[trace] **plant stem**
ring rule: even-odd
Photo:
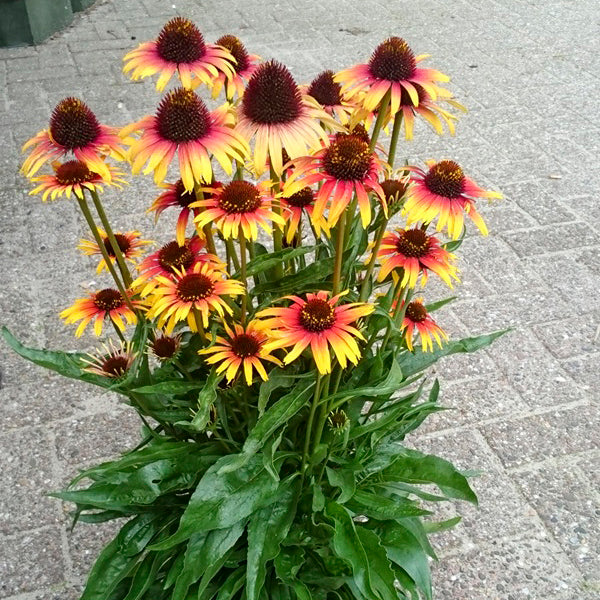
[[[337,230],[336,250],[334,267],[333,278],[333,287],[332,296],[336,296],[340,291],[341,272],[343,263],[345,228],[346,220],[343,215],[339,218]]]
[[[109,317],[110,320],[118,336],[123,344],[125,344],[126,340],[122,332],[119,328],[116,323],[112,318],[113,317]]]
[[[374,269],[377,258],[377,254],[380,248],[385,232],[388,221],[388,219],[384,219],[377,233],[372,251],[372,255],[368,264],[366,273],[363,282],[360,293],[359,301],[363,302],[367,300],[368,294],[368,284]]]
[[[369,148],[372,152],[374,149],[382,127],[386,112],[390,102],[390,91],[388,90],[384,96],[379,107],[378,112],[377,118],[374,126]]]
[[[125,285],[126,287],[130,287],[132,280],[129,270],[127,266],[122,252],[111,226],[99,197],[95,190],[90,190],[90,194],[93,200],[96,209],[111,245]]]
[[[241,302],[241,314],[240,321],[243,328],[246,322],[247,302],[248,295],[247,278],[246,271],[247,273],[247,263],[246,240],[244,233],[240,226],[240,233],[239,237],[241,265],[240,266],[240,277],[244,287],[244,291]]]
[[[225,242],[227,252],[231,259],[235,270],[239,272],[240,270],[240,264],[232,239],[226,239]]]
[[[308,459],[310,442],[312,435],[312,428],[316,411],[319,404],[321,389],[322,375],[317,371],[315,390],[310,411],[305,436],[301,472],[303,479]]]
[[[135,312],[135,309],[131,303],[125,287],[124,286],[116,271],[109,255],[107,251],[103,240],[100,235],[89,208],[85,199],[77,197],[77,199],[81,210],[98,246],[109,271],[118,289],[122,295],[125,302],[130,309]]]
[[[329,393],[330,374],[328,374],[324,379],[322,389],[324,392],[324,402],[321,403],[321,408],[320,412],[317,426],[314,437],[313,450],[315,450],[321,441],[323,431],[326,420],[329,414],[328,403],[327,397]]]
[[[275,252],[281,250],[283,246],[283,232],[276,223],[273,223],[273,243]],[[272,188],[275,196],[280,190],[280,180],[272,166],[270,166],[270,176],[272,184]],[[279,279],[283,277],[284,272],[283,267],[283,262],[275,266],[275,279]],[[281,215],[281,207],[279,203],[275,203],[274,208],[276,213]]]
[[[403,113],[399,110],[394,117],[394,123],[391,138],[387,161],[390,167],[394,167],[393,166],[395,159],[397,145],[403,117]]]

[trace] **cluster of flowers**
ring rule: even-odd
[[[474,203],[477,198],[499,198],[500,194],[480,188],[454,160],[428,161],[425,168],[407,165],[393,170],[399,135],[412,139],[415,119],[421,117],[439,134],[454,131],[457,118],[450,109],[464,110],[443,85],[448,76],[420,65],[427,55],[416,56],[403,38],[391,37],[377,47],[368,62],[336,73],[324,71],[307,86],[298,86],[288,69],[277,61],[262,62],[230,34],[209,45],[193,22],[179,17],[167,22],[155,41],[145,43],[125,56],[124,71],[136,80],[158,74],[156,89],[163,91],[175,74],[180,81],[161,100],[155,113],[119,130],[102,124],[82,100],[68,97],[55,107],[48,128],[27,142],[23,173],[38,185],[30,193],[41,193],[44,200],[75,196],[95,239],[82,241],[79,247],[85,254],[99,257],[98,271],[108,270],[116,285],[90,294],[60,313],[67,323],[79,323],[75,333],[79,337],[92,321],[95,335],[102,335],[103,322],[111,322],[122,342],[111,344],[90,359],[89,370],[108,377],[122,377],[132,365],[135,351],[125,337],[126,326],[144,318],[155,325],[149,348],[160,361],[176,360],[186,329],[203,339],[199,355],[228,379],[251,385],[255,374],[267,381],[270,368],[278,368],[310,353],[320,376],[358,362],[365,347],[378,341],[385,347],[394,324],[403,334],[405,347],[414,352],[414,337],[419,336],[422,351],[430,351],[447,337],[428,312],[421,298],[412,298],[417,284],[425,285],[430,271],[450,286],[458,280],[455,259],[438,233],[456,241],[463,235],[466,214],[485,235],[487,229]],[[148,243],[139,231],[113,232],[99,197],[104,185],[124,185],[124,174],[107,160],[128,161],[134,174],[154,172],[155,183],[164,189],[149,208],[157,218],[170,207],[179,210],[174,239],[141,259]],[[334,271],[324,288],[280,299],[266,306],[249,294],[250,267],[256,259],[259,227],[273,237],[273,256],[281,257],[274,274],[279,278],[305,266],[304,257],[285,259],[313,235],[316,249],[330,247]],[[343,258],[350,245],[349,229],[360,226],[373,236],[360,281],[347,289]],[[389,314],[387,330],[379,339],[364,339],[364,323],[381,305]],[[195,90],[206,85],[215,99],[224,93],[225,103],[211,111]],[[388,153],[378,141],[381,131],[392,132]],[[405,220],[405,226],[388,230],[388,222],[396,214]],[[170,167],[177,162],[179,180],[165,184]],[[227,184],[216,180],[216,163],[231,179]],[[37,174],[50,161],[53,174]],[[87,199],[92,201],[100,220],[93,216]],[[223,241],[226,261],[217,255]],[[384,293],[371,300],[378,285]]]

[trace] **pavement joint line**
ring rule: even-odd
[[[535,471],[552,466],[577,466],[581,459],[591,457],[600,459],[600,450],[595,448],[585,450],[548,458],[540,461],[536,461],[513,467],[504,467],[505,471],[510,474],[525,473]]]

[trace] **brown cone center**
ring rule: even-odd
[[[308,89],[307,94],[317,100],[322,106],[333,106],[340,105],[342,101],[341,94],[341,85],[333,80],[334,74],[332,70],[326,70],[317,76],[311,83]]]
[[[225,48],[232,54],[236,61],[233,67],[236,73],[242,72],[248,68],[249,64],[249,58],[248,53],[244,45],[239,38],[233,35],[224,35],[217,40],[216,44]]]
[[[191,273],[184,276],[178,283],[176,287],[178,298],[184,302],[193,302],[207,298],[214,292],[214,286],[212,280],[208,277],[200,273]]]
[[[50,121],[50,133],[53,140],[68,150],[82,148],[96,141],[101,132],[99,123],[96,117],[86,104],[77,98],[70,97],[61,101],[54,109]]]
[[[157,50],[160,57],[166,61],[173,63],[192,63],[200,59],[205,54],[206,48],[202,34],[196,26],[190,20],[180,17],[175,17],[166,24],[159,34],[156,43]]]
[[[131,246],[129,239],[124,234],[116,233],[114,236],[117,242],[119,248],[123,254],[127,253]],[[103,243],[105,248],[109,256],[114,257],[116,256],[111,242],[108,237],[103,237]]]
[[[179,346],[178,340],[174,337],[162,335],[154,339],[151,345],[152,350],[155,356],[161,360],[165,360],[173,357],[175,354]]]
[[[253,212],[261,206],[262,202],[260,191],[250,182],[234,180],[224,187],[219,197],[218,203],[220,208],[229,214],[239,214]]]
[[[306,303],[300,312],[300,325],[306,330],[313,333],[318,333],[330,328],[335,321],[335,314],[334,310],[327,301],[321,299],[315,298]]]
[[[400,231],[399,236],[396,243],[397,251],[407,257],[420,258],[424,256],[429,252],[430,244],[430,238],[424,231],[419,228]]]
[[[117,290],[109,288],[101,290],[94,295],[93,301],[95,305],[99,310],[108,312],[112,310],[120,308],[124,303],[121,293]]]
[[[129,367],[129,359],[124,356],[116,355],[118,356],[110,356],[104,359],[102,363],[101,369],[107,376],[112,377],[120,377],[124,375],[127,371]]]
[[[325,154],[323,160],[324,170],[331,176],[339,180],[362,180],[369,170],[371,162],[372,154],[367,143],[361,137],[353,135],[339,135],[334,139]]]
[[[424,182],[427,188],[433,193],[450,199],[459,197],[463,193],[465,176],[461,168],[456,162],[447,160],[438,163],[432,166],[425,177]]]
[[[78,160],[71,160],[62,164],[56,169],[55,176],[58,183],[65,186],[79,184],[91,181],[95,176],[89,169],[86,164]]]
[[[426,319],[428,314],[426,309],[421,302],[411,302],[407,306],[405,314],[410,320],[417,323],[422,322]]]
[[[192,266],[194,259],[193,253],[187,245],[180,246],[175,240],[164,245],[158,252],[158,261],[163,269],[172,273],[176,270],[187,269]]]
[[[414,54],[406,42],[406,41],[398,37],[390,37],[379,45],[375,50],[370,59],[369,64],[369,68],[373,77],[380,79],[396,82],[406,80],[413,76],[416,70],[416,63]]]
[[[179,143],[200,140],[210,132],[210,114],[205,104],[193,91],[182,88],[177,88],[165,96],[159,105],[156,115],[157,122],[156,126],[161,137],[172,142]]]
[[[285,198],[285,201],[290,205],[297,208],[304,208],[312,204],[314,197],[314,193],[311,188],[307,186],[290,196]]]
[[[255,356],[257,355],[260,349],[260,343],[254,336],[244,333],[237,335],[231,340],[231,347],[234,354],[240,358],[245,358]]]

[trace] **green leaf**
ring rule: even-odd
[[[181,519],[178,531],[169,539],[153,548],[155,550],[166,549],[188,539],[195,533],[231,527],[257,510],[268,505],[275,500],[278,484],[265,469],[260,456],[251,457],[247,464],[232,472],[220,473],[222,467],[238,459],[237,455],[223,457],[206,472],[197,486]]]
[[[304,407],[311,393],[314,382],[310,381],[302,386],[298,385],[269,408],[260,418],[249,434],[244,444],[242,451],[238,456],[237,460],[232,460],[222,468],[222,474],[240,468],[254,455],[258,452],[275,431],[282,426],[287,424],[290,419]]]
[[[425,305],[427,312],[430,313],[435,311],[452,302],[458,297],[453,296],[448,298],[444,299]]]
[[[390,466],[381,471],[382,478],[387,481],[401,481],[424,484],[433,483],[448,497],[464,500],[477,504],[477,497],[469,485],[466,477],[453,466],[449,461],[433,455],[429,455],[413,450],[398,446],[397,456]]]
[[[424,595],[427,600],[432,600],[432,591],[431,576],[428,558],[421,545],[414,535],[400,524],[388,524],[382,530],[382,540],[389,558],[391,560],[402,568],[413,580]]]
[[[210,412],[211,406],[217,401],[217,386],[224,376],[216,373],[216,369],[211,372],[198,396],[197,403],[197,409],[191,421],[192,422],[181,421],[175,424],[191,432],[201,432],[205,430],[210,420]]]
[[[444,347],[433,352],[420,352],[414,353],[404,352],[396,357],[405,377],[408,377],[426,369],[443,357],[458,353],[471,353],[488,346],[496,339],[508,332],[511,329],[506,329],[489,334],[448,342]]]
[[[355,477],[354,472],[348,469],[334,469],[327,467],[326,469],[328,480],[331,486],[339,488],[341,492],[339,496],[336,500],[336,503],[343,504],[352,498],[355,492]]]
[[[294,518],[299,491],[299,480],[290,480],[282,483],[276,499],[272,504],[259,510],[251,516],[248,527],[248,546],[246,580],[246,592],[247,600],[258,600],[265,581],[267,563],[272,560],[279,554],[280,544],[285,539]]]
[[[186,549],[183,567],[176,581],[173,593],[172,600],[184,600],[190,586],[208,573],[212,573],[214,568],[234,545],[242,535],[245,529],[245,521],[240,521],[229,528],[203,532],[192,535]]]
[[[277,576],[282,582],[293,586],[297,574],[302,567],[305,561],[305,554],[304,549],[298,546],[292,546],[288,547],[282,547],[280,553],[274,558],[274,563]]]
[[[302,246],[297,248],[286,248],[282,250],[259,255],[248,263],[246,272],[248,277],[253,276],[280,265],[282,262],[291,260],[314,251],[315,246]],[[239,272],[232,273],[232,278],[239,278]]]
[[[371,569],[369,559],[356,530],[355,525],[348,511],[342,506],[334,502],[329,502],[326,509],[328,516],[334,520],[335,527],[332,545],[335,554],[346,561],[352,566],[353,580],[360,592],[368,599],[377,598],[378,596],[373,589],[371,579]]]
[[[436,533],[444,531],[452,528],[456,526],[463,518],[459,516],[455,516],[457,517],[450,518],[446,520],[434,522],[424,522],[423,524],[424,528],[427,533]]]
[[[231,573],[229,575],[220,587],[216,600],[231,600],[243,586],[245,582],[245,568],[241,566]]]
[[[140,600],[155,581],[159,569],[168,556],[168,552],[149,554],[143,562],[139,564],[132,579],[130,588],[124,600]]]
[[[371,531],[358,526],[357,534],[368,557],[370,564],[372,586],[378,597],[384,600],[397,600],[398,596],[394,584],[395,580],[395,576],[390,566],[390,562],[377,534]]]
[[[292,293],[300,293],[306,289],[313,290],[318,283],[318,289],[327,289],[332,285],[324,281],[333,271],[333,258],[327,258],[313,263],[307,267],[296,272],[295,274],[286,276],[276,281],[272,281],[260,284],[256,286],[252,289],[253,294],[261,294],[267,292],[275,292],[281,295]]]
[[[192,390],[200,389],[204,386],[204,382],[200,381],[174,380],[169,381],[165,381],[151,385],[139,387],[132,390],[131,391],[137,394],[147,395],[158,394],[175,396],[173,395],[184,394]]]
[[[369,517],[385,520],[390,519],[399,519],[430,514],[430,512],[418,507],[413,501],[399,498],[394,499],[361,490],[357,490],[348,505],[354,510]]]

